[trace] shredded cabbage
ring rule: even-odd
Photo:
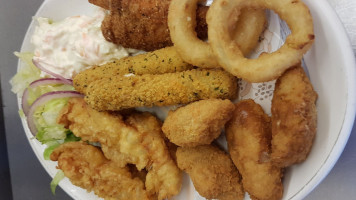
[[[25,89],[27,88],[30,83],[40,78],[41,71],[32,63],[33,53],[27,52],[20,53],[18,52],[14,52],[14,53],[21,61],[25,63],[22,68],[19,69],[19,70],[14,77],[10,80],[10,84],[12,85],[12,92],[16,93],[17,94],[22,94]]]

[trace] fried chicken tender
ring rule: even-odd
[[[270,117],[265,114],[261,106],[251,100],[243,100],[236,104],[236,108],[231,119],[226,126],[226,136],[229,152],[234,163],[241,174],[242,178],[242,184],[245,191],[249,193],[252,199],[261,200],[277,200],[282,198],[283,192],[283,185],[281,180],[282,176],[282,172],[280,168],[275,166],[269,159],[270,152],[271,130]]]
[[[108,113],[109,112],[99,112],[91,108],[80,98],[73,98],[69,100],[67,105],[62,110],[59,116],[58,121],[59,124],[63,124],[71,130],[77,137],[81,137],[83,141],[98,142],[100,143],[105,157],[113,161],[120,167],[124,167],[127,163],[135,164],[138,170],[143,169],[149,162],[148,152],[142,144],[143,139],[143,135],[135,129],[125,124],[121,116]]]
[[[316,102],[317,98],[317,94],[314,90],[308,78],[300,64],[295,67],[287,71],[277,80],[272,101],[272,150],[271,159],[277,164],[282,167],[286,167],[296,163],[300,163],[306,159],[310,151],[316,134],[317,118]]]
[[[141,49],[142,50],[150,51],[169,46],[172,46],[167,22],[168,8],[171,0],[110,0],[112,1],[104,0],[89,0],[90,3],[97,5],[105,9],[110,10],[110,14],[107,15],[102,23],[101,29],[104,36],[108,41],[121,45],[127,48]],[[207,36],[207,26],[205,18],[208,7],[204,6],[200,6],[197,10],[197,25],[196,29],[198,37],[205,39]]]
[[[148,172],[145,184],[148,194],[152,195],[157,194],[159,200],[169,198],[176,195],[180,192],[182,183],[182,174],[176,164],[171,157],[167,147],[164,140],[163,135],[161,128],[162,123],[156,117],[146,111],[145,113],[138,113],[130,115],[127,119],[126,123],[135,128],[144,135],[143,144],[149,153],[149,158],[150,162],[148,166],[146,166]]]
[[[86,90],[86,94],[85,101],[93,108],[100,111],[105,110],[119,110],[127,108],[146,106],[158,106],[184,104],[202,99],[218,98],[225,99],[233,99],[237,94],[238,89],[237,82],[237,78],[222,70],[203,70],[196,69],[188,71],[155,75],[148,74],[137,76],[118,76],[97,80],[89,84]]]
[[[169,111],[168,115],[162,127],[162,129],[167,138],[173,143],[179,146],[186,147],[192,147],[205,144],[209,144],[220,135],[223,128],[225,124],[231,117],[235,107],[233,103],[229,100],[213,99],[208,99],[191,103],[186,106],[181,107],[174,111]]]
[[[69,178],[72,183],[87,190],[88,192],[93,191],[98,196],[108,200],[142,200],[149,199],[144,188],[143,182],[138,178],[133,178],[128,168],[129,167],[119,167],[113,162],[106,159],[100,149],[82,142],[68,142],[60,146],[53,151],[50,157],[52,161],[58,161],[58,168],[64,172],[65,176]]]
[[[77,91],[85,94],[85,90],[89,84],[94,81],[99,79],[128,74],[142,75],[145,74],[160,74],[178,72],[189,70],[193,68],[193,66],[183,61],[176,51],[174,47],[169,47],[161,49],[155,51],[130,57],[122,58],[122,59],[107,63],[100,66],[95,66],[86,70],[81,72],[74,77],[73,82],[74,87]]]
[[[242,200],[244,197],[244,192],[240,182],[240,176],[236,168],[228,155],[217,147],[210,145],[201,145],[203,146],[191,147],[179,147],[177,151],[177,159],[178,167],[189,174],[195,188],[200,195],[208,199],[233,200]]]

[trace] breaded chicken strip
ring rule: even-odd
[[[65,176],[69,178],[72,183],[87,190],[88,192],[93,191],[97,195],[108,200],[142,200],[149,199],[144,188],[143,182],[138,178],[133,178],[128,168],[129,167],[119,167],[113,162],[106,159],[100,149],[82,142],[70,142],[61,145],[53,151],[50,157],[52,161],[58,161],[58,168],[64,172]]]
[[[262,200],[276,200],[281,199],[283,194],[282,173],[280,168],[273,165],[273,163],[269,160],[271,136],[271,129],[270,118],[264,112],[261,106],[257,104],[252,100],[243,100],[236,104],[236,108],[231,119],[226,126],[226,140],[227,138],[229,152],[234,163],[241,174],[243,187],[250,195],[251,199]]]
[[[149,153],[149,157],[150,163],[146,168],[148,172],[145,184],[148,194],[153,195],[157,194],[159,200],[169,198],[176,195],[180,192],[182,183],[182,174],[175,163],[171,157],[167,147],[165,143],[161,129],[162,124],[156,117],[151,114],[146,112],[147,113],[138,113],[130,115],[127,119],[126,123],[135,128],[144,135],[143,144]]]
[[[236,168],[228,155],[217,147],[210,145],[201,145],[203,146],[191,147],[179,147],[177,151],[177,159],[178,167],[189,174],[195,188],[200,195],[208,199],[231,200],[242,200],[244,197],[244,192],[240,182],[240,176]]]
[[[272,152],[271,157],[273,161],[281,167],[285,167],[304,161],[307,157],[310,151],[316,134],[317,118],[316,102],[317,98],[317,94],[314,90],[309,80],[302,67],[299,65],[285,72],[277,81],[272,102]]]
[[[109,112],[99,112],[91,108],[80,98],[73,98],[68,101],[67,106],[63,108],[59,116],[58,123],[64,125],[70,129],[77,137],[81,137],[83,141],[98,142],[100,143],[105,156],[107,158],[116,163],[120,167],[124,167],[127,163],[135,164],[138,169],[140,170],[147,166],[149,161],[148,152],[142,144],[143,139],[143,135],[135,129],[125,124],[121,116],[108,113]]]
[[[231,117],[234,110],[234,104],[230,100],[212,99],[208,99],[191,103],[186,106],[181,107],[174,111],[169,111],[168,115],[162,127],[163,132],[171,142],[179,146],[186,147],[192,147],[205,144],[209,144],[220,135],[223,128],[225,124]]]
[[[73,84],[76,90],[80,92],[85,94],[85,90],[89,84],[94,81],[99,79],[128,74],[142,75],[145,74],[161,74],[168,73],[179,72],[192,69],[193,66],[183,61],[176,51],[174,47],[169,47],[161,49],[155,51],[130,57],[128,57],[115,61],[104,64],[100,66],[95,66],[91,68],[81,72],[74,77]]]
[[[97,110],[120,110],[126,108],[130,108],[144,106],[158,106],[184,104],[202,99],[218,98],[225,99],[233,99],[238,93],[237,78],[222,70],[201,70],[195,69],[188,71],[155,75],[147,74],[139,76],[118,76],[97,80],[89,84],[86,90],[86,94],[85,101],[93,108]]]
[[[104,0],[89,0],[89,2],[104,8],[105,9],[110,10],[110,14],[107,15],[102,23],[101,29],[104,36],[107,40],[125,47],[150,51],[170,46],[172,46],[167,22],[168,8],[171,0],[110,0],[112,1]],[[197,10],[197,25],[196,29],[198,36],[204,40],[207,36],[207,26],[205,18],[208,7],[204,6],[200,6]]]

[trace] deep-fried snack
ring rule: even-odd
[[[104,0],[88,0],[92,3],[110,11],[110,14],[107,15],[102,23],[101,29],[104,36],[107,40],[123,46],[127,48],[132,48],[150,51],[173,45],[172,44],[169,33],[167,22],[168,8],[171,0],[110,0],[112,1]],[[197,25],[196,30],[198,34],[198,37],[204,39],[207,35],[207,26],[205,18],[208,7],[204,6],[199,6],[197,10]]]
[[[81,137],[82,141],[100,142],[102,150],[106,158],[110,159],[120,167],[124,167],[127,163],[134,164],[140,170],[147,166],[149,161],[148,152],[142,144],[143,135],[135,129],[125,124],[121,116],[108,113],[109,112],[99,112],[89,107],[82,98],[71,98],[68,102],[59,115],[58,122],[59,124],[63,124],[71,130],[76,137]]]
[[[95,66],[91,68],[81,72],[74,77],[73,84],[75,88],[78,92],[85,93],[85,90],[89,84],[89,83],[99,79],[105,78],[109,78],[115,76],[130,74],[140,75],[147,74],[160,74],[178,72],[188,70],[193,68],[193,66],[183,61],[177,53],[174,47],[166,47],[168,48],[161,49],[151,52],[130,57],[128,57],[115,61],[104,64],[100,66]]]
[[[146,178],[145,184],[147,192],[150,196],[157,194],[159,200],[169,198],[176,195],[180,192],[182,183],[182,173],[178,168],[174,161],[171,157],[164,140],[163,135],[161,128],[162,123],[154,116],[152,114],[145,112],[147,113],[138,113],[130,115],[127,119],[126,123],[135,128],[144,135],[144,139],[142,143],[149,152],[149,164],[146,168],[148,172]]]
[[[243,100],[236,104],[236,108],[231,119],[226,126],[226,137],[231,158],[242,176],[242,184],[245,191],[248,192],[252,199],[265,200],[276,200],[281,199],[283,194],[282,173],[280,168],[275,166],[269,159],[270,152],[271,130],[270,117],[265,114],[261,106],[257,104],[252,100]]]
[[[85,100],[91,107],[97,110],[118,110],[126,108],[145,106],[158,106],[184,104],[202,99],[216,98],[227,99],[232,99],[236,96],[238,91],[237,86],[237,78],[222,70],[203,70],[195,69],[188,71],[155,75],[147,74],[139,76],[128,76],[130,77],[118,76],[98,80],[90,83],[86,91],[86,95]]]
[[[144,188],[143,182],[138,178],[133,178],[128,168],[129,167],[119,167],[113,162],[105,158],[99,148],[87,144],[83,142],[68,142],[60,146],[53,151],[50,157],[52,161],[58,161],[58,168],[64,172],[65,176],[69,178],[72,183],[87,190],[88,192],[93,191],[96,195],[109,200],[125,200],[129,199],[136,200],[140,200],[149,199]]]
[[[198,38],[194,29],[196,22],[196,12],[198,0],[172,0],[169,8],[168,17],[168,24],[172,41],[178,52],[186,62],[202,68],[218,68],[219,64],[214,55],[213,52],[208,43],[203,41]],[[242,12],[242,16],[238,22],[237,20],[237,25],[230,22],[229,23],[232,35],[230,35],[242,50],[244,55],[248,55],[258,43],[260,34],[264,31],[266,23],[266,18],[264,10],[246,9]],[[229,21],[234,20],[234,17],[231,17]]]
[[[308,52],[314,41],[313,21],[308,7],[300,0],[256,0],[252,1],[240,0],[215,0],[210,7],[207,14],[207,22],[209,27],[208,31],[209,43],[221,67],[234,75],[250,82],[263,82],[273,80],[279,77],[285,70],[298,63],[301,59],[304,53]],[[251,59],[245,58],[238,45],[233,42],[230,36],[230,24],[227,23],[233,13],[237,18],[241,8],[250,7],[264,9],[271,9],[278,13],[281,18],[286,21],[292,32],[287,38],[283,46],[278,50],[272,53],[265,53],[260,55],[258,59]]]
[[[164,133],[171,142],[179,146],[186,147],[192,147],[205,144],[209,144],[220,135],[223,128],[226,122],[230,119],[235,107],[233,103],[229,100],[213,99],[208,99],[191,103],[186,106],[181,107],[174,111],[169,111],[168,115],[162,127]]]
[[[242,200],[244,197],[244,192],[240,182],[240,176],[236,168],[230,158],[225,152],[214,146],[210,145],[201,145],[203,146],[191,147],[179,147],[177,151],[177,161],[178,167],[188,173],[198,193],[202,196],[209,199],[232,200]]]
[[[272,152],[271,157],[273,161],[280,166],[285,167],[304,161],[307,157],[310,151],[316,134],[317,120],[317,113],[316,106],[317,94],[314,90],[306,74],[300,64],[295,67],[287,71],[277,80],[272,101]]]

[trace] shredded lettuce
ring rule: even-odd
[[[55,195],[55,190],[60,181],[65,177],[64,172],[62,170],[58,170],[58,171],[51,182],[50,185],[51,190],[53,195]]]
[[[63,91],[74,90],[74,87],[70,85],[60,84],[55,84],[51,85],[43,85],[33,88],[28,87],[28,97],[27,101],[30,106],[37,98],[46,93],[54,91]]]
[[[44,159],[46,160],[50,160],[50,156],[54,149],[58,147],[61,143],[58,141],[51,141],[46,143],[47,146],[43,153]]]
[[[14,77],[10,80],[10,84],[12,85],[12,92],[16,93],[17,94],[22,94],[25,89],[27,88],[30,83],[40,78],[41,71],[32,63],[33,53],[27,52],[20,53],[18,52],[13,53],[18,57],[19,57],[21,61],[25,63],[22,68],[19,69],[19,70]]]

